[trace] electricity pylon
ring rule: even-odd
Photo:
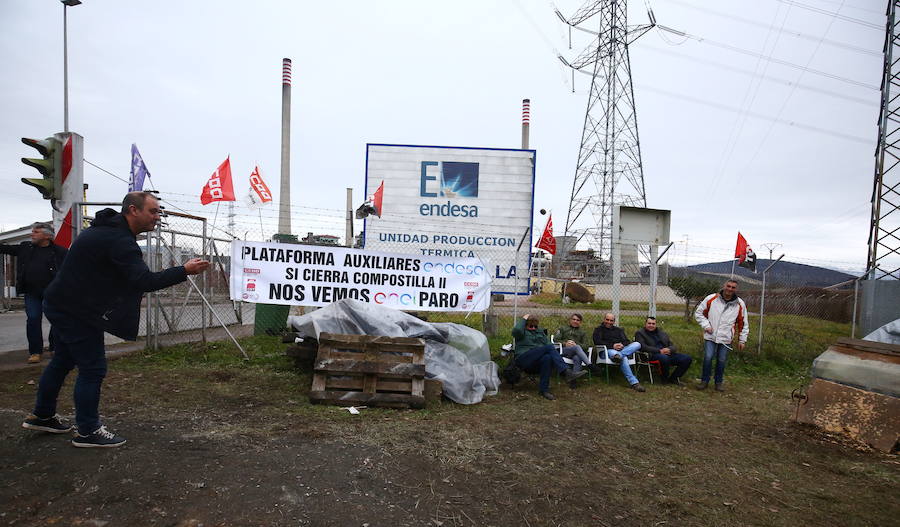
[[[884,49],[884,62],[882,82],[882,93],[874,184],[872,199],[872,209],[868,244],[867,279],[900,280],[900,166],[900,145],[897,137],[900,133],[900,119],[898,103],[900,84],[900,29],[897,25],[896,14],[900,0],[888,1],[886,31]]]
[[[573,70],[582,72],[591,75],[591,84],[564,235],[574,237],[594,250],[601,259],[609,259],[612,234],[613,205],[646,207],[646,197],[628,46],[656,25],[651,11],[650,23],[629,28],[627,24],[627,0],[591,0],[568,18],[556,11],[557,16],[569,26],[570,36],[572,28],[596,35],[595,40],[572,61],[559,57],[561,61]],[[599,32],[581,27],[594,17],[599,16]]]

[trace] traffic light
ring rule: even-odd
[[[22,138],[23,143],[34,148],[41,154],[42,158],[21,158],[23,163],[36,169],[40,172],[43,178],[21,178],[21,182],[38,189],[44,199],[55,200],[60,199],[62,186],[60,174],[60,168],[61,141],[55,137],[50,137],[42,140],[27,138]]]

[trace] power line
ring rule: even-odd
[[[85,159],[84,158],[84,162],[92,166],[113,177],[123,182],[128,183],[129,183],[129,181],[125,179],[120,177],[113,173],[89,161]]]
[[[787,61],[779,59],[766,57],[759,53],[732,45],[716,41],[677,30],[661,25],[657,25],[657,28],[670,33],[688,38],[695,41],[749,56],[763,59],[776,64],[801,70],[807,73],[811,73],[842,82],[876,91],[880,89],[880,87],[851,79],[827,72],[803,66]]]
[[[763,146],[768,139],[774,127],[772,123],[768,128],[753,154],[741,172],[746,171],[755,160],[761,151]],[[796,86],[793,86],[785,98],[776,115],[776,119],[780,117],[784,111],[788,103],[796,90]],[[821,46],[821,41],[814,49],[807,62],[807,65],[812,63]],[[822,35],[823,39],[827,35],[836,19],[832,18],[829,22]],[[797,80],[801,79],[805,72],[801,71]],[[844,1],[842,0],[841,5],[838,10],[843,6]]]
[[[761,80],[747,86],[741,105],[741,110],[731,130],[720,160],[714,173],[711,184],[707,186],[708,193],[714,194],[725,168],[733,155],[747,120],[749,111],[755,101],[762,84]],[[783,16],[775,41],[770,50],[762,69],[761,77],[764,77],[771,62],[769,62],[777,46],[789,14],[790,7]],[[770,25],[762,50],[765,51],[780,10],[780,5]],[[762,58],[758,58],[754,70],[755,73],[762,63]]]
[[[655,47],[645,43],[638,46],[643,50],[647,50],[713,66],[717,68],[730,71],[787,86],[797,86],[798,88],[826,95],[835,98],[871,106],[877,103],[875,99],[870,100],[859,97],[856,97],[806,84],[797,83],[783,78],[774,77],[770,75],[760,76],[758,73],[719,62],[696,57],[686,54],[667,49]]]
[[[872,145],[872,140],[865,138],[795,121],[781,119],[773,116],[752,112],[745,112],[748,116],[759,119],[775,122],[775,123],[806,130],[862,144],[868,145]],[[731,112],[742,112],[739,108],[687,95],[666,90],[652,86],[635,83],[635,87],[645,91],[653,92],[694,103],[719,109]],[[581,74],[590,75],[589,73],[580,71]]]
[[[750,25],[767,29],[769,28],[763,23],[712,9],[706,6],[701,7],[681,0],[665,0],[668,2],[684,7],[702,12],[706,14],[738,21]],[[825,38],[822,42],[828,45],[845,49],[867,55],[880,58],[882,55],[879,51],[832,40]],[[782,25],[783,32],[788,35],[802,39],[815,42],[820,41],[818,37],[790,29],[784,29]],[[785,2],[790,6],[795,4],[789,2]]]
[[[845,21],[855,23],[867,27],[881,31],[882,31],[886,28],[882,25],[873,23],[860,19],[839,14],[839,13],[830,11],[793,0],[776,0],[785,4],[797,7]],[[843,5],[842,1],[840,7],[839,5],[838,12]]]

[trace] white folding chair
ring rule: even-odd
[[[597,345],[597,355],[596,364],[605,366],[606,380],[609,384],[609,367],[612,366],[619,367],[619,365],[612,361],[609,355],[609,351],[605,345]],[[629,366],[635,366],[637,362],[635,356],[637,354],[632,354],[631,356],[623,359],[627,359]]]
[[[551,341],[557,348],[558,352],[562,355],[563,343],[555,342],[555,336],[551,334]],[[588,358],[588,364],[593,364],[593,348],[589,348],[586,350],[584,350]],[[574,359],[562,356],[563,360],[567,365],[574,366]],[[588,371],[589,377],[591,374],[589,369]]]

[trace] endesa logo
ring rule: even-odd
[[[420,196],[427,198],[478,198],[479,164],[470,162],[432,161],[421,161]],[[424,216],[478,217],[478,209],[476,205],[454,204],[449,199],[443,203],[420,203],[419,213]]]
[[[450,263],[436,262],[425,262],[422,267],[424,272],[453,275],[465,275],[480,276],[484,271],[484,267],[479,265],[466,265]]]

